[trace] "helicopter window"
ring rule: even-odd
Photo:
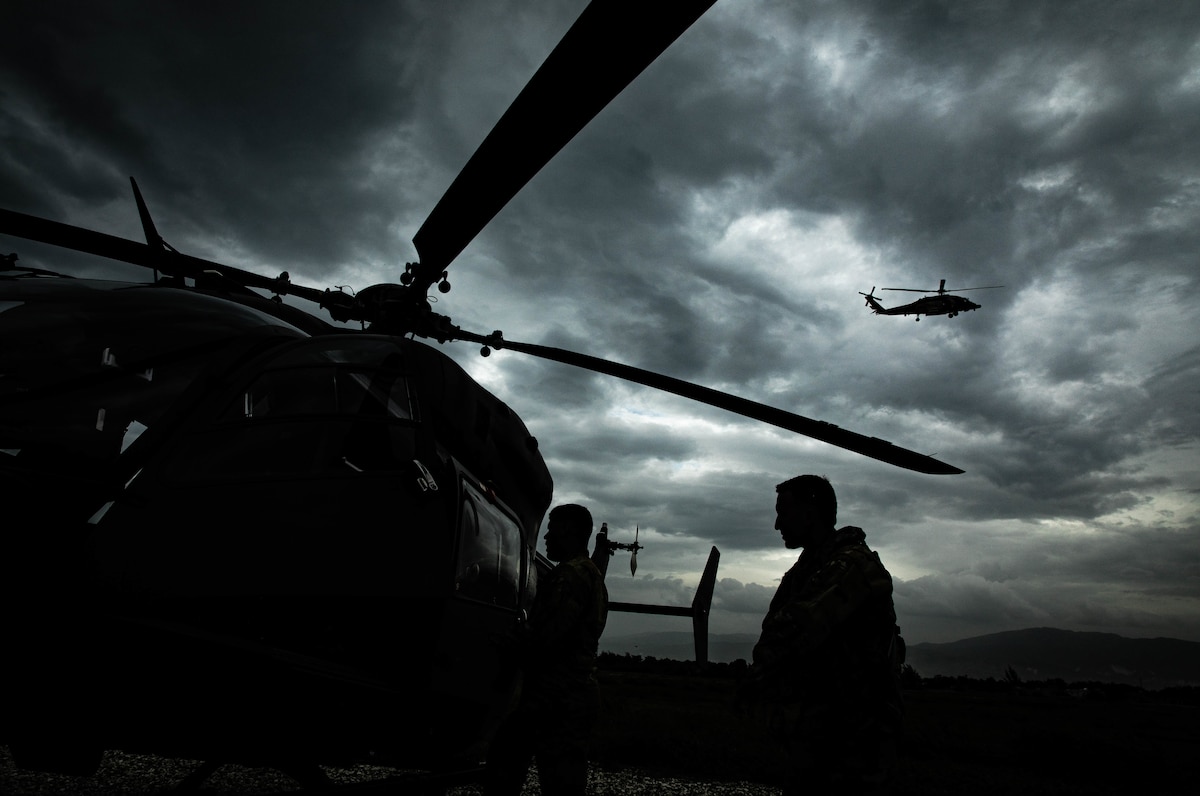
[[[265,372],[250,385],[222,416],[221,421],[327,415],[352,415],[386,419],[413,420],[407,380],[403,375],[389,371],[368,372],[327,366],[278,369]]]
[[[338,383],[339,410],[344,413],[401,419],[412,419],[411,404],[408,391],[407,380],[399,374],[378,373],[373,375],[360,372],[340,372]]]
[[[402,359],[401,349],[390,338],[358,337],[339,337],[324,339],[313,339],[280,355],[273,363],[274,367],[285,367],[342,364],[352,364],[395,368]]]
[[[511,608],[518,607],[522,548],[520,531],[517,523],[472,485],[463,481],[463,503],[461,508],[459,545],[455,585],[456,593],[461,596]]]
[[[29,467],[53,466],[60,471],[94,472],[116,460],[143,431],[154,428],[213,356],[212,349],[185,352],[169,351],[149,366],[145,361],[128,368],[113,353],[113,347],[97,346],[83,355],[53,367],[43,366],[41,355],[20,358],[11,351],[0,352],[5,372],[0,384],[0,449],[19,451],[21,465]],[[38,339],[43,343],[52,336],[49,332]],[[0,326],[0,340],[5,336]]]
[[[167,479],[193,481],[227,481],[250,477],[269,478],[307,475],[361,477],[362,473],[397,472],[411,467],[416,448],[416,431],[413,425],[336,418],[326,419],[297,418],[278,422],[222,425],[189,435],[166,466],[165,473]]]
[[[240,405],[233,407],[234,415],[250,419],[332,414],[336,414],[336,391],[334,373],[327,369],[296,369],[267,372],[257,379],[252,386],[243,393]]]
[[[364,473],[401,470],[411,466],[415,447],[415,426],[410,408],[407,379],[394,369],[370,370],[327,364],[323,366],[298,366],[264,371],[219,415],[216,425],[190,437],[167,469],[168,477],[187,480],[225,480],[236,477],[287,477],[330,473],[348,476]]]

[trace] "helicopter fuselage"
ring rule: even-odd
[[[3,577],[15,647],[26,654],[7,656],[5,679],[21,695],[0,723],[0,742],[19,740],[23,752],[50,738],[59,750],[128,749],[218,759],[300,757],[310,762],[371,759],[399,764],[477,759],[518,685],[512,637],[536,591],[536,534],[551,497],[552,481],[534,440],[519,417],[438,350],[409,339],[343,330],[254,294],[223,294],[190,288],[24,275],[0,277],[0,469],[10,506]]]
[[[946,315],[954,317],[961,312],[979,309],[980,305],[960,296],[946,294],[926,296],[908,304],[889,308],[885,307],[872,297],[868,295],[868,303],[875,314],[888,315],[916,315],[918,321],[921,315]]]

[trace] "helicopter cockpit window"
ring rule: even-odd
[[[224,413],[222,421],[245,419],[275,419],[289,417],[328,415],[354,415],[387,419],[413,420],[413,414],[406,379],[401,374],[384,374],[348,371],[333,367],[311,367],[268,371],[255,380]]]
[[[408,382],[403,373],[403,354],[393,340],[368,338],[346,339],[340,338],[310,340],[281,353],[226,412],[222,420],[275,418],[322,415],[353,415],[383,419],[415,420]]]
[[[519,605],[519,587],[521,571],[521,534],[517,523],[472,485],[464,481],[460,521],[460,531],[455,584],[456,593],[461,596],[513,609]]]
[[[352,341],[307,340],[275,358],[247,385],[238,390],[215,419],[215,424],[191,440],[185,456],[179,456],[171,467],[170,476],[210,480],[215,477],[249,476],[271,477],[315,473],[353,474],[410,468],[414,457],[416,418],[408,379],[402,369],[401,351],[394,343],[367,339],[361,347]]]

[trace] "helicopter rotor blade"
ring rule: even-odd
[[[437,329],[439,340],[460,339],[498,348],[505,348],[635,382],[804,435],[903,468],[929,474],[962,474],[959,468],[877,438],[858,434],[826,422],[812,419],[658,373],[567,350],[506,340],[497,335],[485,336],[448,325]],[[160,250],[142,243],[0,208],[0,232],[159,270],[171,276],[192,277],[216,273],[244,287],[263,288],[279,295],[292,294],[349,317],[356,317],[352,298],[338,291],[322,291],[291,283],[286,275],[270,278],[171,250]]]
[[[588,355],[562,349],[483,336],[456,328],[454,334],[456,338],[520,352],[616,377],[667,392],[823,441],[829,444],[903,468],[927,474],[959,474],[965,472],[957,467],[875,437],[870,437],[847,430],[830,423],[809,418],[665,375]]]
[[[0,209],[0,234],[6,234],[149,268],[158,269],[175,276],[192,276],[205,271],[239,271],[214,262],[168,250],[152,245],[5,209]],[[152,227],[147,229],[147,235],[158,236]],[[175,270],[169,270],[164,264],[173,264]]]
[[[163,248],[71,225],[0,208],[0,233],[28,239],[153,269],[174,277],[196,278],[206,275],[219,275],[242,287],[255,287],[280,295],[290,294],[316,303],[331,310],[345,311],[352,302],[352,298],[337,291],[323,291],[294,284],[286,277],[271,278],[176,251],[168,246]]]
[[[475,152],[413,238],[420,262],[413,276],[412,288],[424,293],[480,231],[536,173],[596,115],[716,1],[695,0],[635,5],[594,0],[584,11]]]

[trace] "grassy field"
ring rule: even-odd
[[[896,786],[897,794],[1138,794],[1191,792],[1190,786],[1180,790],[1180,783],[1196,783],[1200,774],[1200,706],[1164,701],[1152,693],[1085,693],[1029,685],[1017,687],[973,687],[968,682],[955,688],[918,687],[906,690],[907,716]],[[592,759],[599,766],[617,768],[633,766],[660,774],[715,781],[777,783],[783,773],[780,751],[760,724],[738,716],[732,707],[736,682],[733,678],[601,670],[605,711]]]

